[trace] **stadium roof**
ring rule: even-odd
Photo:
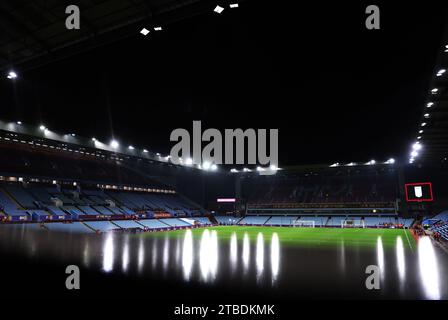
[[[427,102],[422,108],[423,110],[421,120],[418,124],[416,135],[416,143],[422,145],[413,148],[411,152],[415,151],[416,159],[426,162],[443,162],[447,163],[448,155],[448,38],[447,36],[444,43],[441,48],[441,52],[430,83]],[[412,154],[410,159],[414,158]]]
[[[133,146],[146,145],[149,136],[154,150],[164,150],[159,147],[167,142],[155,136],[166,137],[172,128],[186,126],[182,120],[208,118],[210,124],[219,128],[249,123],[254,127],[275,126],[282,130],[283,145],[301,145],[300,149],[282,147],[281,167],[299,162],[312,163],[366,161],[372,158],[385,162],[390,157],[409,159],[409,142],[421,141],[422,149],[415,161],[439,162],[448,157],[448,72],[439,72],[448,68],[448,37],[439,45],[441,28],[433,14],[442,10],[433,7],[414,28],[402,28],[402,23],[391,24],[382,37],[375,38],[351,27],[352,20],[348,20],[341,30],[353,32],[340,39],[331,34],[336,29],[320,23],[322,30],[315,26],[319,41],[306,38],[310,32],[305,27],[315,16],[309,14],[309,20],[296,19],[295,11],[279,5],[276,11],[269,5],[256,12],[256,2],[238,19],[234,19],[224,26],[226,33],[205,33],[196,42],[186,41],[182,51],[174,45],[191,30],[180,24],[175,35],[162,33],[164,39],[150,47],[137,42],[130,48],[131,41],[119,41],[125,38],[140,38],[139,33],[143,26],[154,32],[153,28],[212,11],[218,3],[228,5],[230,1],[180,0],[80,0],[75,3],[81,8],[81,31],[70,31],[65,28],[66,6],[73,3],[53,0],[14,0],[0,3],[0,71],[17,66],[19,80],[24,70],[35,69],[22,75],[26,81],[5,81],[4,90],[2,117],[34,124],[35,131],[42,122],[62,132],[76,132],[87,137],[98,136],[102,132],[114,138],[113,130],[120,132],[127,130]],[[96,75],[84,80],[88,61],[96,67],[95,55],[84,57],[80,52],[99,51],[99,59],[104,59],[104,51],[94,50],[113,42],[124,43],[122,52],[113,46],[110,55],[114,68],[110,75]],[[59,81],[61,74],[48,71],[65,70],[72,61],[76,70],[83,70],[69,78],[80,81],[73,99],[65,99],[73,82]],[[170,119],[170,124],[159,128],[155,122],[148,126],[143,111],[135,114],[127,111],[145,104],[150,100],[152,104],[151,118]],[[133,63],[153,52],[154,46],[168,48],[152,58],[159,62],[140,66]],[[304,50],[296,51],[290,40],[300,28]],[[152,77],[136,77],[131,81],[122,75],[133,67]],[[290,100],[301,113],[300,126],[288,115]],[[433,66],[434,44],[438,45],[441,56],[434,68],[433,78],[429,84],[428,73]],[[69,119],[60,111],[61,99],[67,110],[77,110]],[[195,90],[177,90],[176,86],[183,87],[195,77]],[[215,61],[220,63],[220,72],[207,72]],[[328,56],[327,47],[334,47],[336,43],[347,50],[335,50]],[[90,121],[95,128],[90,132],[77,124],[82,121],[86,129]],[[165,54],[171,51],[187,58],[182,59]],[[174,109],[182,111],[180,117],[170,117]],[[427,101],[423,103],[422,93],[427,85]],[[114,59],[123,59],[123,67],[116,66]],[[217,34],[222,46],[211,42]],[[171,74],[182,75],[175,84]],[[271,16],[265,29],[265,18],[267,11]],[[347,16],[357,21],[358,17],[350,11]],[[348,82],[350,86],[350,100],[345,91]],[[208,53],[207,46],[213,46],[219,49]],[[122,150],[125,154],[146,149]],[[191,68],[181,69],[186,59]],[[409,38],[413,39],[413,48],[409,51]],[[51,62],[66,59],[65,65]],[[334,12],[327,7],[327,15],[331,17]],[[296,101],[297,92],[306,92]],[[421,109],[422,120],[415,121]],[[418,17],[423,9],[416,5]],[[305,59],[296,59],[299,54],[305,54]],[[92,141],[89,137],[85,143],[91,147]],[[272,104],[277,107],[277,112],[271,112]],[[119,96],[113,84],[119,84]],[[262,120],[254,122],[254,113]],[[364,108],[359,108],[359,102],[364,100]],[[134,125],[128,130],[130,117]],[[174,96],[180,100],[167,101]],[[240,71],[244,76],[234,77]],[[434,88],[439,90],[434,94],[430,91]],[[367,114],[369,121],[362,121]],[[203,24],[209,29],[209,21]],[[342,104],[343,108],[331,107]]]
[[[216,5],[216,1],[188,0],[80,0],[75,3],[81,10],[81,30],[66,30],[65,21],[68,16],[65,11],[70,2],[51,0],[15,0],[13,1],[1,1],[0,6],[0,70],[21,64],[21,70],[33,68],[112,42],[134,35],[144,27],[151,28],[161,26],[213,9]]]

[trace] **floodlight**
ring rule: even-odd
[[[412,151],[410,155],[412,156],[410,157],[417,157],[418,156],[418,152],[414,150],[415,151]]]
[[[186,161],[186,165],[192,165],[193,163],[193,159],[191,158],[187,158]]]
[[[16,72],[12,71],[10,71],[7,76],[7,78],[13,80],[11,79],[16,79],[18,76]]]
[[[111,147],[115,149],[116,149],[120,146],[119,145],[118,141],[114,140],[112,140],[110,144]]]
[[[127,148],[130,150],[134,150],[135,148],[131,145]]]
[[[40,125],[39,129],[42,131],[45,131],[47,129],[44,125]]]
[[[417,151],[422,149],[422,145],[418,142],[414,143],[412,147],[414,149],[412,150],[417,150]]]
[[[218,13],[219,14],[223,12],[224,10],[224,8],[218,5],[217,5],[214,10],[214,12]]]
[[[211,166],[211,163],[207,161],[206,161],[202,164],[202,168],[205,170],[209,170]]]
[[[145,36],[149,34],[150,32],[148,29],[144,28],[140,31],[141,34]]]
[[[211,168],[212,171],[216,171],[218,167],[217,166],[216,164],[212,164],[210,168]]]
[[[233,168],[229,171],[233,173],[237,173],[239,171],[237,169]]]
[[[395,163],[395,159],[394,158],[390,158],[389,161],[388,159],[386,163],[389,164],[394,164]]]
[[[147,149],[143,149],[143,153],[148,153],[148,150]]]
[[[330,165],[330,167],[337,167],[341,164],[337,163],[333,163],[335,164]]]
[[[20,121],[15,122],[19,125],[22,125],[22,122]]]

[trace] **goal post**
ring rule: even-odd
[[[365,224],[363,220],[346,219],[346,220],[341,221],[341,228],[365,228]]]
[[[315,228],[315,221],[309,220],[298,220],[293,222],[293,227],[302,227]]]

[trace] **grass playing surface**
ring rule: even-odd
[[[205,229],[213,230],[217,230],[218,239],[223,240],[229,240],[234,232],[238,240],[242,240],[246,233],[251,241],[255,241],[259,233],[262,233],[265,240],[270,240],[273,233],[277,233],[280,241],[282,245],[295,246],[334,246],[343,244],[346,246],[359,246],[376,247],[380,236],[385,248],[392,248],[396,246],[397,237],[401,237],[405,248],[415,250],[416,242],[409,230],[397,229],[339,228],[299,228],[277,227],[228,226],[213,227],[192,229],[193,238],[200,238]],[[165,236],[180,237],[185,235],[186,230],[176,230],[176,231],[149,233],[142,234],[144,236],[156,237]]]

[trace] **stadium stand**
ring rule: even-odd
[[[12,198],[24,208],[27,209],[32,209],[37,208],[36,204],[35,203],[35,199],[24,189],[20,187],[11,185],[7,185],[4,189]]]
[[[172,218],[168,218],[166,219],[161,219],[159,220],[166,224],[173,227],[187,227],[193,225],[181,219]]]
[[[310,175],[295,177],[283,176],[276,178],[270,177],[263,180],[262,184],[258,178],[251,181],[249,178],[245,183],[251,187],[245,189],[251,192],[247,195],[250,204],[260,203],[345,203],[394,202],[396,198],[396,187],[395,176],[388,171],[383,171],[371,169],[366,169],[361,173],[351,174],[349,179],[340,171],[329,170],[319,175]]]
[[[141,220],[138,220],[138,223],[145,227],[149,229],[162,229],[171,228],[171,226],[162,222],[157,219],[145,219]]]
[[[325,226],[328,219],[327,217],[321,217],[307,216],[303,216],[296,220],[296,222],[305,221],[313,221],[315,226],[319,226],[320,227]]]
[[[1,189],[0,190],[0,212],[3,211],[3,212],[7,217],[10,221],[25,221],[30,220],[30,219],[29,215],[24,211],[20,209],[23,209],[15,202]]]
[[[219,224],[222,225],[233,225],[237,224],[240,219],[240,218],[235,217],[231,216],[214,216],[214,217]]]
[[[237,223],[240,225],[264,225],[270,217],[271,216],[246,216]]]
[[[101,206],[93,206],[93,209],[100,213],[100,214],[107,215],[112,215],[113,213],[112,211],[105,207]]]
[[[432,233],[437,235],[436,238],[439,236],[445,240],[448,240],[448,222],[442,221],[432,226],[431,229]]]
[[[139,229],[143,230],[144,228],[144,226],[134,221],[130,220],[113,220],[112,223],[123,229]]]
[[[83,223],[79,222],[62,223],[64,222],[56,222],[52,223],[47,223],[43,226],[47,229],[51,231],[65,232],[76,233],[92,233],[95,231],[88,227]]]
[[[336,216],[331,216],[333,217],[329,217],[329,219],[326,225],[328,226],[337,227],[341,227],[342,223],[346,220],[346,217]]]
[[[206,217],[195,217],[192,219],[196,221],[201,225],[212,225],[211,221]]]
[[[277,217],[278,216],[273,216],[267,220],[265,224],[266,225],[271,225],[276,226],[274,225],[285,226],[292,226],[293,224],[298,218],[297,216],[293,216],[289,217],[285,216]]]
[[[98,232],[105,232],[120,229],[120,227],[119,226],[108,221],[87,221],[89,222],[84,222],[85,225]]]

